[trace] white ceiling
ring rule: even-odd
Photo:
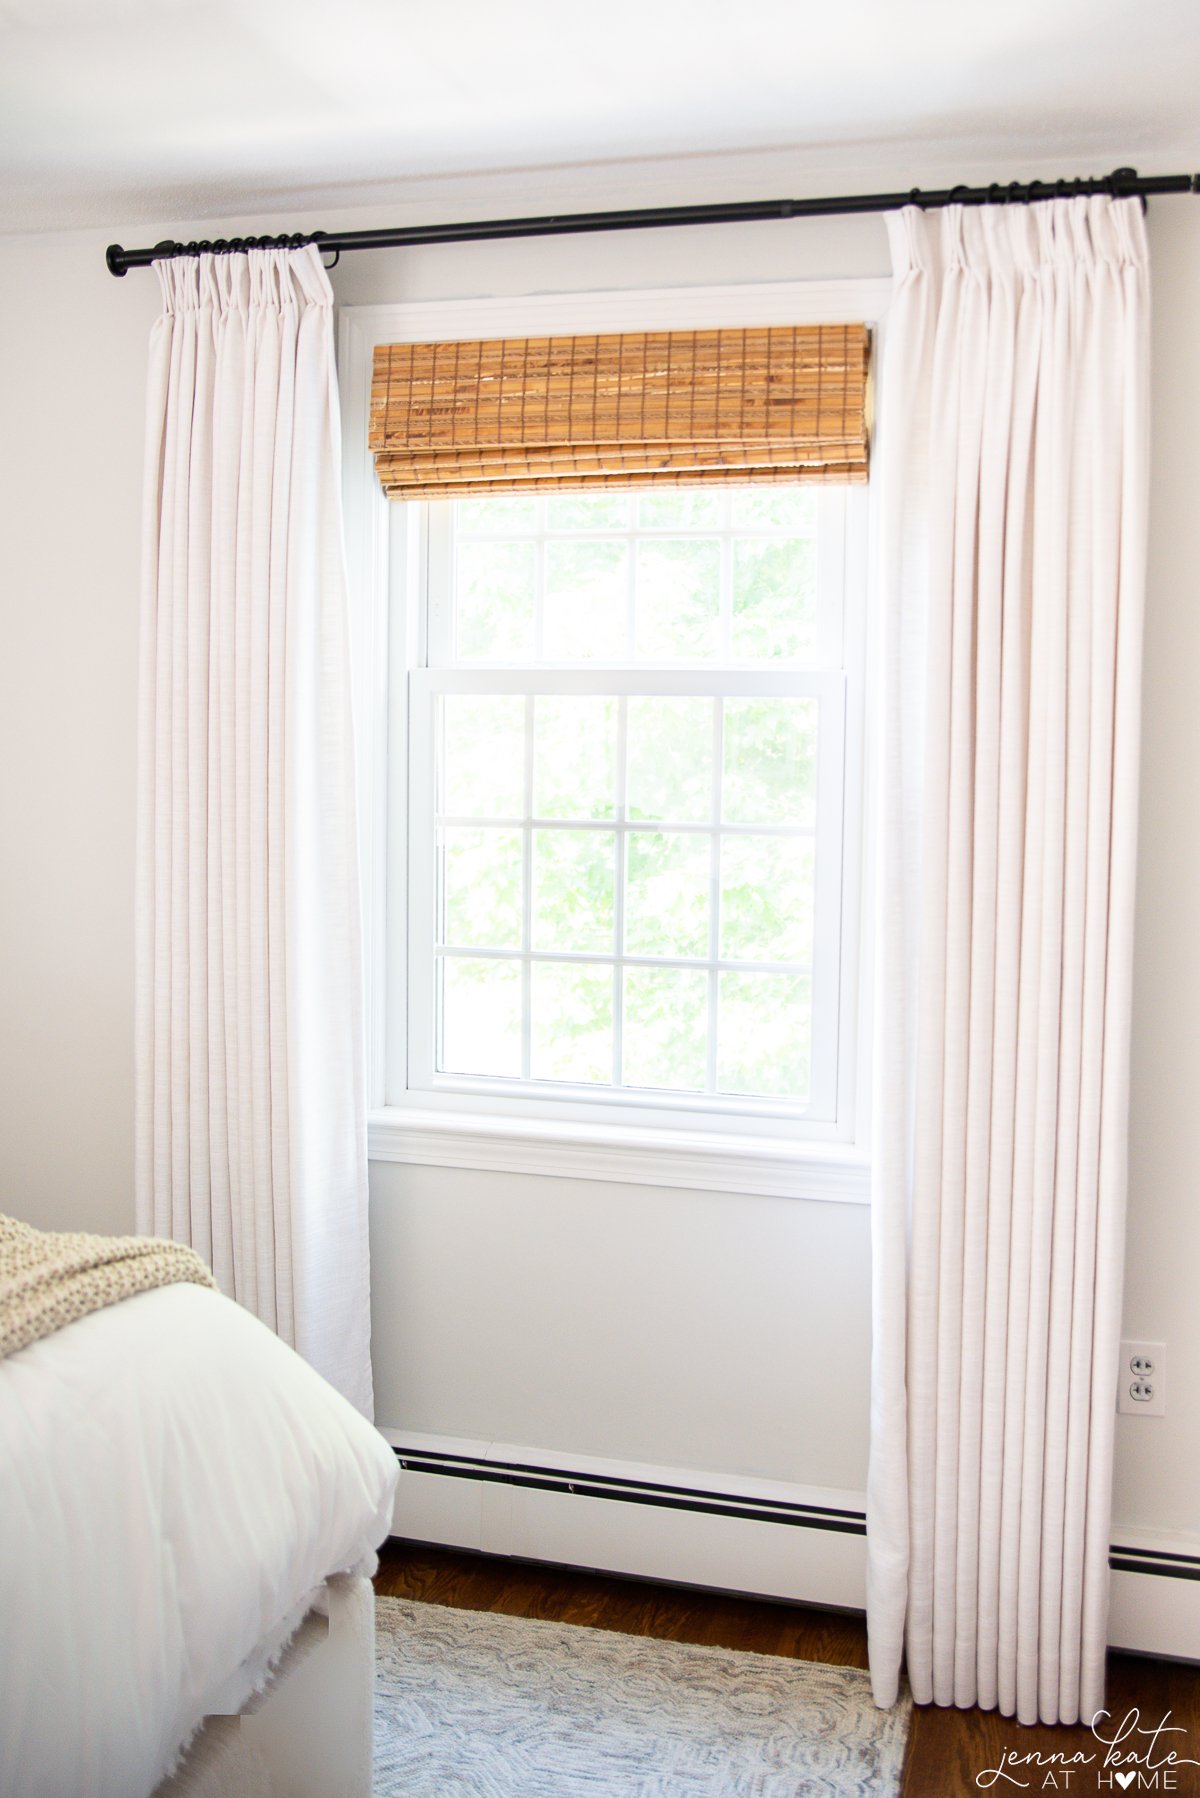
[[[787,151],[794,192],[819,191],[822,170],[894,165],[899,186],[917,166],[956,155],[1003,178],[1040,160],[1044,176],[1092,171],[1119,158],[1153,173],[1200,166],[1200,3],[1190,0],[704,0],[323,0],[0,0],[0,230],[211,218],[257,211],[380,203],[438,177],[530,170],[742,151]]]

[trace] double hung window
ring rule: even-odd
[[[844,1135],[847,1125],[857,863],[861,630],[852,582],[863,497],[838,486],[772,484],[517,493],[413,503],[424,626],[408,677],[406,1084],[409,1092],[552,1115],[605,1115],[678,1125]]]
[[[367,916],[373,1158],[793,1196],[865,1198],[863,891],[867,491],[870,333],[887,305],[888,283],[838,282],[350,307],[341,317],[348,539],[353,590],[375,601],[355,608]]]

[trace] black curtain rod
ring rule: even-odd
[[[115,243],[106,250],[107,267],[115,277],[168,257],[231,253],[253,248],[297,248],[312,242],[336,255],[346,251],[513,238],[895,211],[909,204],[932,210],[954,204],[981,206],[1100,194],[1121,198],[1183,193],[1200,194],[1200,175],[1139,176],[1133,168],[1119,168],[1107,176],[1008,183],[925,191],[918,188],[893,193],[707,204],[398,227],[246,237],[184,243],[166,240],[150,248],[126,249]]]

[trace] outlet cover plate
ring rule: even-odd
[[[1163,1342],[1149,1342],[1139,1339],[1121,1341],[1117,1411],[1122,1415],[1156,1417],[1165,1415],[1166,1389],[1166,1350]],[[1134,1398],[1134,1389],[1150,1389],[1150,1397]]]

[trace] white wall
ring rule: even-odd
[[[111,280],[100,256],[104,242],[148,243],[179,226],[138,226],[0,243],[0,508],[0,841],[0,1204],[46,1225],[131,1228],[131,946],[139,492],[145,338],[158,301],[151,273]],[[381,1423],[439,1434],[480,1436],[554,1449],[857,1489],[865,1477],[869,1262],[863,1208],[376,1164],[372,1173],[377,1398]],[[1128,1327],[1170,1344],[1170,1415],[1120,1424],[1117,1516],[1124,1525],[1200,1535],[1200,1312],[1195,1303],[1200,1215],[1191,1187],[1200,1156],[1200,965],[1193,944],[1200,880],[1194,769],[1200,750],[1195,668],[1200,667],[1200,509],[1193,496],[1191,437],[1200,381],[1200,204],[1176,199],[1154,205],[1156,467],[1147,658],[1147,725],[1135,1033]],[[348,257],[333,277],[342,303],[506,292],[885,273],[883,225],[870,218],[441,248]],[[686,199],[694,193],[788,191],[777,161],[741,162],[588,178],[546,189],[450,189],[411,214],[454,216]],[[322,218],[330,230],[364,215]]]
[[[132,914],[138,535],[145,343],[157,282],[132,291],[106,275],[91,238],[0,244],[0,824],[0,1206],[45,1224],[114,1231],[132,1228]]]
[[[1200,400],[1200,201],[1185,200],[1181,211],[1150,207],[1154,307],[1152,481],[1148,599],[1145,651],[1138,915],[1134,989],[1130,1178],[1125,1317],[1126,1335],[1168,1343],[1168,1416],[1162,1420],[1118,1418],[1116,1518],[1200,1536],[1200,872],[1200,513],[1196,432]]]
[[[867,1207],[564,1180],[378,1164],[372,1171],[372,1240],[375,1259],[374,1350],[378,1418],[415,1429],[646,1463],[743,1474],[855,1490],[863,1483],[869,1340]]]

